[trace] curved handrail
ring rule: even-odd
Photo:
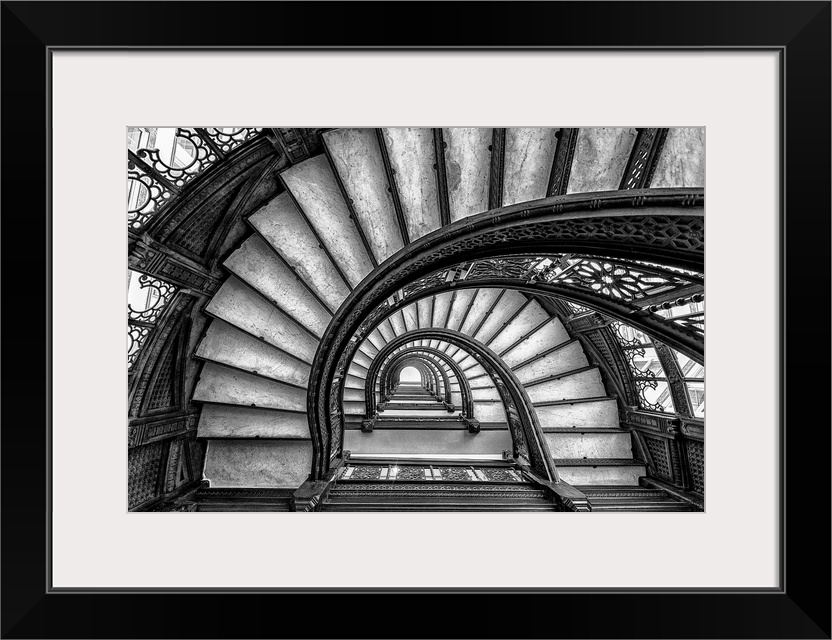
[[[402,287],[431,273],[466,260],[521,253],[589,253],[617,258],[642,260],[669,267],[702,271],[704,264],[704,193],[702,189],[649,189],[557,196],[497,209],[463,219],[425,236],[394,254],[364,278],[336,312],[318,347],[311,370],[308,398],[308,413],[313,446],[313,477],[321,477],[341,447],[341,429],[340,398],[332,393],[333,383],[343,378],[345,363],[361,337],[357,332],[366,320],[370,326],[388,310],[386,300],[395,300]],[[662,322],[644,322],[657,337],[671,345],[679,334],[667,336]],[[590,305],[580,294],[563,287],[551,287],[555,294]],[[632,310],[622,306],[614,317],[631,314]],[[626,322],[638,325],[631,317]],[[543,285],[536,285],[538,294]]]

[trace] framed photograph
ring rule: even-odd
[[[3,445],[3,592],[3,637],[192,637],[319,636],[830,637],[829,419],[808,398],[828,398],[828,366],[809,354],[829,354],[827,283],[830,229],[830,3],[223,3],[49,3],[3,2],[5,388]],[[532,615],[412,616],[412,603],[430,602],[445,612],[450,598],[500,604],[531,603]],[[379,604],[408,625],[356,612]]]

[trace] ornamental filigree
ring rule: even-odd
[[[205,132],[223,153],[227,153],[249,140],[257,136],[262,130],[262,128],[242,127],[227,127],[225,128],[208,128],[204,129]]]
[[[171,158],[162,159],[159,149],[140,149],[136,154],[143,159],[157,172],[172,184],[178,187],[183,186],[205,170],[219,159],[217,154],[199,135],[194,129],[177,128]]]
[[[519,256],[505,258],[484,260],[476,262],[472,265],[465,279],[466,281],[488,278],[524,278],[526,275],[542,258],[538,257],[528,257]]]
[[[685,278],[668,270],[631,264],[624,262],[586,256],[558,256],[540,270],[535,281],[553,284],[558,283],[582,287],[619,301],[631,302],[654,295],[667,293],[676,289],[702,283],[693,278]]]
[[[143,304],[144,308],[136,309],[130,304],[128,304],[128,320],[144,323],[154,323],[170,300],[176,290],[175,286],[167,282],[158,279],[146,274],[140,274],[138,281],[141,290],[148,290]]]
[[[661,403],[651,402],[647,399],[648,390],[655,391],[658,387],[658,380],[654,379],[635,379],[634,382],[638,394],[640,407],[644,409],[659,412],[664,412],[665,408]]]
[[[128,226],[134,230],[139,230],[144,225],[170,201],[172,194],[163,184],[145,172],[135,163],[128,161],[128,190],[127,194]]]
[[[138,355],[150,332],[150,328],[145,326],[128,324],[128,370],[132,369]]]
[[[402,289],[403,297],[407,298],[423,291],[428,290],[445,283],[447,280],[448,274],[448,270],[442,270],[422,278],[418,279],[413,283],[408,285]]]

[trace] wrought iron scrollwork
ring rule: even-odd
[[[132,321],[139,321],[143,323],[154,323],[158,318],[164,308],[170,300],[176,290],[175,286],[169,283],[145,274],[141,274],[138,279],[139,285],[142,290],[147,289],[147,307],[144,309],[134,309],[132,305],[128,303],[128,319]]]
[[[209,127],[204,129],[205,132],[223,153],[227,153],[249,140],[255,137],[262,132],[262,128],[252,127],[216,128]]]
[[[203,138],[194,129],[184,128],[177,128],[174,143],[174,152],[170,160],[162,159],[159,149],[142,149],[138,150],[138,156],[146,161],[157,172],[172,184],[178,187],[182,187],[218,160],[219,156]],[[177,154],[178,149],[182,152]]]
[[[174,285],[145,274],[138,274],[138,279],[130,282],[137,282],[140,291],[145,292],[143,308],[137,309],[128,301],[128,370],[131,370],[153,327],[175,293],[177,289]],[[137,272],[130,272],[132,278]]]
[[[128,324],[128,370],[132,369],[137,357],[147,338],[150,332],[150,327],[139,325]]]
[[[483,260],[475,262],[471,267],[465,280],[472,280],[497,277],[514,278],[522,278],[543,258],[539,257],[517,256],[503,258]]]
[[[128,158],[128,225],[132,230],[137,230],[144,226],[149,220],[169,203],[173,194],[169,188],[153,176],[145,171],[135,162]]]

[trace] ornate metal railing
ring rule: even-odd
[[[692,359],[701,361],[705,346],[700,334],[640,307],[582,286],[566,283],[531,282],[506,274],[480,280],[456,282],[448,279],[450,269],[460,270],[463,263],[499,258],[506,254],[536,257],[551,255],[607,256],[610,260],[640,261],[661,269],[679,270],[679,277],[691,277],[684,272],[701,273],[704,269],[704,195],[701,189],[650,189],[558,196],[490,211],[460,221],[429,234],[398,252],[368,275],[340,308],[318,347],[310,379],[308,410],[314,450],[313,476],[320,477],[340,450],[340,443],[330,440],[335,428],[330,413],[338,408],[329,395],[336,377],[340,380],[358,342],[392,310],[431,294],[457,286],[509,286],[535,294],[557,295],[573,303],[596,309],[657,336]]]

